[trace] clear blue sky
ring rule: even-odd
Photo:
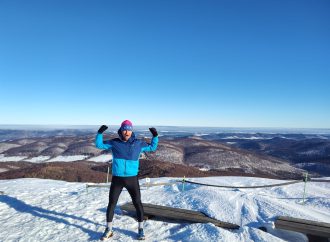
[[[0,0],[0,124],[118,124],[126,118],[140,125],[165,125],[243,127],[330,128],[330,1],[274,0],[249,1],[245,0],[219,0],[215,1],[185,0],[118,1],[50,0],[32,1]]]

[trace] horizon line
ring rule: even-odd
[[[300,127],[285,127],[257,126],[204,126],[184,125],[169,125],[141,124],[137,124],[133,126],[136,127],[152,126],[159,127],[175,127],[196,128],[213,128],[244,129],[321,129],[330,130],[330,127]],[[85,126],[95,126],[97,127],[101,125],[99,124],[0,124],[0,128],[2,126],[21,126],[42,127],[57,127],[74,126],[78,127]],[[121,125],[119,124],[106,124],[111,127],[115,126],[116,127]]]

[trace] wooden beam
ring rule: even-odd
[[[181,220],[190,222],[207,223],[212,223],[217,226],[230,229],[238,229],[239,227],[238,225],[220,221],[209,217],[205,214],[201,212],[197,211],[190,210],[163,206],[151,204],[143,203],[144,212],[146,217],[154,216],[155,217],[159,217],[176,220]],[[127,211],[134,212],[135,208],[132,203],[128,203],[121,206],[121,209]]]
[[[313,235],[321,237],[330,238],[330,224],[328,223],[314,221],[302,219],[295,218],[291,217],[279,216],[275,221],[275,228],[289,230],[303,233],[307,235]]]

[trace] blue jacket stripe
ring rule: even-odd
[[[103,134],[99,134],[99,133],[96,135],[95,144],[97,148],[106,150],[111,149],[112,146],[109,144],[104,144],[103,141]]]
[[[150,145],[146,146],[147,147],[142,147],[141,152],[146,152],[155,151],[157,149],[158,143],[158,135],[157,137],[153,137]]]

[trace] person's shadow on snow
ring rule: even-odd
[[[83,218],[75,216],[76,215],[69,215],[65,213],[62,213],[45,209],[35,206],[24,203],[26,202],[21,201],[16,198],[5,195],[1,195],[0,198],[0,202],[5,203],[12,208],[19,212],[26,213],[28,213],[36,217],[39,217],[48,219],[58,223],[61,223],[75,227],[82,230],[82,231],[86,233],[90,236],[89,240],[98,240],[100,236],[100,235],[97,231],[93,231],[85,228],[79,225],[71,223],[64,219],[64,218],[68,218],[74,219],[94,224],[98,226],[103,226],[88,219]],[[58,216],[65,217],[63,218],[57,217]]]

